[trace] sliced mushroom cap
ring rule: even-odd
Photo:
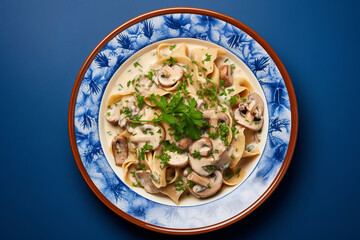
[[[257,131],[261,129],[263,125],[263,119],[264,105],[263,101],[259,95],[253,92],[254,93],[250,93],[246,101],[247,102],[241,101],[239,104],[238,110],[237,108],[234,113],[234,117],[237,123],[253,131]]]
[[[165,138],[165,132],[163,128],[159,125],[155,126],[150,124],[145,124],[143,125],[138,127],[133,130],[133,133],[129,140],[130,140],[131,143],[136,144],[139,149],[140,149],[147,143],[152,146],[151,150],[155,150],[159,147],[161,140],[162,142]]]
[[[141,95],[146,95],[152,86],[153,85],[153,81],[149,79],[149,78],[145,76],[141,76],[135,80],[135,88],[137,92]]]
[[[115,136],[113,139],[111,144],[112,148],[112,152],[115,160],[115,164],[120,167],[123,163],[128,157],[128,147],[127,142],[125,138],[121,136]]]
[[[183,76],[184,72],[182,67],[176,64],[172,65],[166,65],[163,67],[161,69],[158,74],[158,80],[160,84],[161,85],[165,87],[170,87],[177,83]]]
[[[220,190],[220,189],[222,185],[222,174],[219,170],[215,170],[214,173],[209,176],[209,177],[205,178],[198,176],[194,173],[189,174],[188,179],[190,181],[189,177],[193,180],[190,180],[196,184],[190,190],[196,197],[201,198],[205,198],[213,195]],[[206,186],[202,185],[206,184]]]
[[[117,125],[120,119],[120,111],[122,106],[119,104],[114,104],[110,106],[110,110],[109,108],[105,115],[105,119],[111,124],[113,125]]]
[[[190,154],[194,154],[196,150],[198,152],[199,152],[201,156],[208,156],[212,149],[213,148],[212,143],[210,139],[206,137],[201,137],[200,139],[194,142],[190,145],[189,150]]]
[[[141,183],[141,184],[144,188],[146,192],[151,193],[159,193],[160,191],[160,189],[155,186],[151,179],[151,173],[149,170],[145,171],[140,170],[142,171],[138,171],[135,173],[136,179],[137,181]]]
[[[192,140],[190,138],[186,137],[176,142],[177,147],[182,150],[184,151],[188,149],[190,144],[192,143]]]
[[[233,146],[231,146],[225,151],[224,151],[220,158],[215,165],[216,168],[224,170],[225,169],[229,167],[230,163],[231,162],[233,158],[233,154],[235,149]]]
[[[188,165],[189,159],[189,157],[187,153],[180,154],[176,152],[172,152],[166,151],[166,153],[170,156],[170,160],[166,163],[170,166],[179,168],[186,167],[184,166]]]
[[[202,176],[209,176],[214,170],[214,166],[213,166],[216,162],[214,158],[212,156],[204,157],[200,159],[194,158],[191,155],[189,158],[190,165],[193,170],[194,171],[198,174]]]
[[[229,65],[222,65],[219,69],[220,75],[220,79],[224,80],[224,85],[225,87],[229,87],[229,86],[233,85],[231,70]]]
[[[190,172],[192,173],[188,174],[187,179],[188,180],[205,187],[207,187],[211,182],[209,177],[204,177],[200,176],[194,172]]]
[[[210,127],[210,133],[212,133],[216,132],[219,122],[220,121],[222,121],[226,123],[227,124],[229,124],[229,119],[227,115],[225,113],[219,112],[215,110],[207,110],[203,112],[203,118],[205,119],[209,119],[209,124],[213,127]]]

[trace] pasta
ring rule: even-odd
[[[262,98],[257,94],[245,75],[239,74],[234,78],[235,64],[229,62],[225,51],[219,48],[189,48],[185,43],[175,44],[159,44],[153,55],[156,60],[152,64],[135,62],[133,66],[141,72],[131,79],[127,79],[125,86],[110,95],[107,100],[107,109],[104,119],[117,131],[109,147],[117,166],[122,168],[125,183],[133,187],[143,187],[147,193],[168,196],[175,204],[180,204],[180,199],[187,192],[199,199],[211,197],[224,187],[238,185],[247,173],[241,169],[241,162],[245,159],[249,159],[260,154],[259,143],[264,120],[264,104]]]

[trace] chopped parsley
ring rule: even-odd
[[[187,83],[186,81],[182,81],[180,85],[177,87],[177,91],[183,92],[185,95],[188,95],[189,93],[187,89]]]
[[[188,180],[186,184],[186,187],[190,187],[190,188],[194,186],[195,184],[195,183],[189,180]]]
[[[140,182],[135,183],[133,182],[132,181],[132,186],[135,187],[141,187],[142,186]]]
[[[239,132],[239,130],[234,126],[236,125],[232,125],[231,129],[234,140],[235,138],[235,134],[236,136]]]
[[[236,68],[235,64],[231,64],[230,66],[232,69],[233,70],[237,69]]]
[[[176,44],[172,44],[174,45],[170,45],[169,48],[171,51],[176,47]]]
[[[210,173],[214,171],[214,166],[210,165],[203,167],[208,173]]]
[[[156,156],[156,158],[160,159],[161,168],[163,169],[168,166],[167,162],[169,162],[171,158],[170,155],[166,154],[168,153],[163,153],[159,156]]]
[[[197,61],[194,60],[190,58],[191,62],[196,65],[197,65]]]
[[[153,74],[154,76],[153,71],[149,71],[147,75],[143,75],[148,78],[149,78],[149,80],[153,81]]]
[[[230,98],[229,102],[230,106],[236,104],[237,103],[237,99],[240,97],[238,95],[234,95]]]
[[[142,69],[142,66],[137,62],[136,62],[133,64],[135,68],[138,66],[140,66]]]
[[[221,87],[225,85],[225,81],[221,79],[219,79],[219,86]]]
[[[184,179],[183,181],[182,177],[180,177],[176,180],[178,181],[175,181],[175,185],[174,183],[175,189],[177,191],[185,191],[186,188],[184,186]]]
[[[184,76],[189,79],[191,85],[192,83],[193,85],[193,78],[192,80],[193,74],[189,73],[185,73]]]
[[[199,159],[203,158],[202,157],[200,154],[200,152],[196,150],[194,150],[193,157]]]
[[[145,165],[139,164],[137,170],[147,171],[146,170],[146,169]]]
[[[233,173],[229,172],[230,173],[225,173],[225,177],[228,179],[230,179],[235,175]]]
[[[170,57],[170,58],[163,62],[163,66],[167,65],[171,65],[177,63],[176,59],[175,59],[172,57]]]
[[[137,106],[141,109],[143,108],[144,100],[144,96],[138,95],[140,94],[135,93],[136,98],[138,102]]]
[[[176,146],[175,142],[171,142],[167,140],[168,141],[164,141],[162,142],[163,146],[163,152],[168,151],[172,152],[176,152],[180,154],[184,152]]]
[[[228,94],[229,94],[234,91],[236,90],[232,89],[228,89]]]
[[[153,150],[153,146],[150,145],[146,142],[144,146],[143,146],[139,152],[138,156],[138,160],[140,160],[140,161],[145,159],[145,154],[151,150],[152,148]]]
[[[211,54],[210,56],[207,52],[205,55],[207,57],[203,60],[206,61],[210,61],[211,59]]]

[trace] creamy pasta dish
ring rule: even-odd
[[[116,84],[106,101],[106,112],[103,116],[108,127],[104,127],[111,138],[108,146],[117,167],[121,168],[124,174],[124,180],[130,187],[143,188],[147,193],[166,195],[178,205],[183,196],[192,195],[200,199],[207,198],[215,195],[227,186],[234,186],[243,181],[241,164],[243,160],[260,154],[261,133],[264,123],[264,101],[247,79],[239,75],[235,76],[234,72],[239,71],[236,65],[222,48],[196,47],[177,42],[172,44],[159,44],[153,54],[153,62],[138,59],[132,63],[133,72],[137,74],[128,79],[121,79],[121,84]]]

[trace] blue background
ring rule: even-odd
[[[299,107],[299,133],[294,157],[287,173],[278,188],[264,204],[248,217],[222,230],[199,236],[197,238],[234,237],[241,239],[339,239],[360,239],[359,205],[360,199],[359,175],[360,159],[358,154],[359,114],[359,36],[360,18],[358,13],[359,5],[353,1],[232,1],[228,0],[214,1],[204,0],[175,2],[157,0],[117,1],[106,0],[102,1],[15,1],[1,0],[0,5],[0,65],[1,87],[0,102],[2,111],[1,120],[0,210],[1,216],[0,239],[23,239],[27,238],[50,239],[76,238],[91,239],[142,239],[146,237],[153,239],[168,239],[168,236],[148,231],[127,222],[107,208],[89,189],[77,168],[70,149],[67,127],[68,106],[73,85],[79,70],[91,50],[112,30],[129,19],[148,11],[171,6],[189,6],[205,8],[223,13],[240,20],[261,35],[277,53],[290,74],[295,90]]]

